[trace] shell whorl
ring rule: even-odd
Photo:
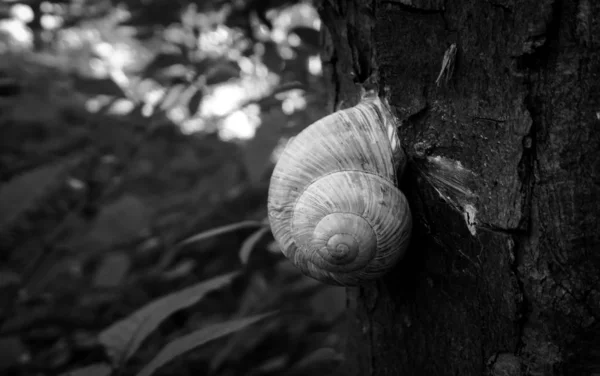
[[[274,170],[269,189],[268,209],[271,229],[284,254],[305,274],[324,282],[337,285],[356,285],[379,277],[392,267],[403,254],[408,244],[412,220],[406,198],[398,188],[396,172],[402,170],[407,160],[396,135],[395,123],[387,105],[376,98],[362,102],[356,106],[330,115],[309,126],[287,145]]]

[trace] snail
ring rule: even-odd
[[[347,286],[356,286],[381,277],[401,259],[408,245],[412,227],[412,218],[406,197],[396,186],[406,164],[406,155],[402,149],[396,130],[396,121],[387,103],[373,93],[366,93],[358,105],[331,114],[310,125],[289,142],[276,164],[270,182],[268,194],[268,211],[269,223],[274,236],[283,253],[302,273],[327,284]]]

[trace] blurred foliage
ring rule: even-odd
[[[271,170],[281,147],[304,127],[326,114],[327,97],[319,60],[320,22],[312,4],[300,0],[196,1],[21,0],[0,3],[0,271],[0,373],[4,375],[216,375],[289,375],[328,374],[340,363],[345,296],[342,288],[325,287],[299,273],[279,252],[266,225],[266,192]]]

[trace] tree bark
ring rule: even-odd
[[[348,289],[350,335],[344,375],[600,375],[600,226],[598,222],[600,179],[600,4],[597,0],[324,0],[319,9],[325,28],[324,72],[331,81],[331,101],[338,109],[357,104],[361,87],[374,81],[382,94],[387,97],[401,123],[399,134],[411,165],[400,185],[411,205],[415,226],[408,254],[386,278],[363,287]],[[423,173],[425,156],[455,160],[476,174],[474,211],[467,213],[441,199],[434,182]],[[457,52],[436,84],[446,53],[454,43]]]

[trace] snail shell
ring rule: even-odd
[[[407,161],[396,132],[396,122],[387,105],[377,97],[364,99],[357,106],[328,115],[305,129],[287,145],[276,165],[270,182],[268,202],[269,221],[275,238],[284,253],[304,274],[329,284],[352,286],[378,278],[394,266],[404,253],[409,241],[412,224],[411,214],[405,196],[397,187],[397,172],[402,172]]]

